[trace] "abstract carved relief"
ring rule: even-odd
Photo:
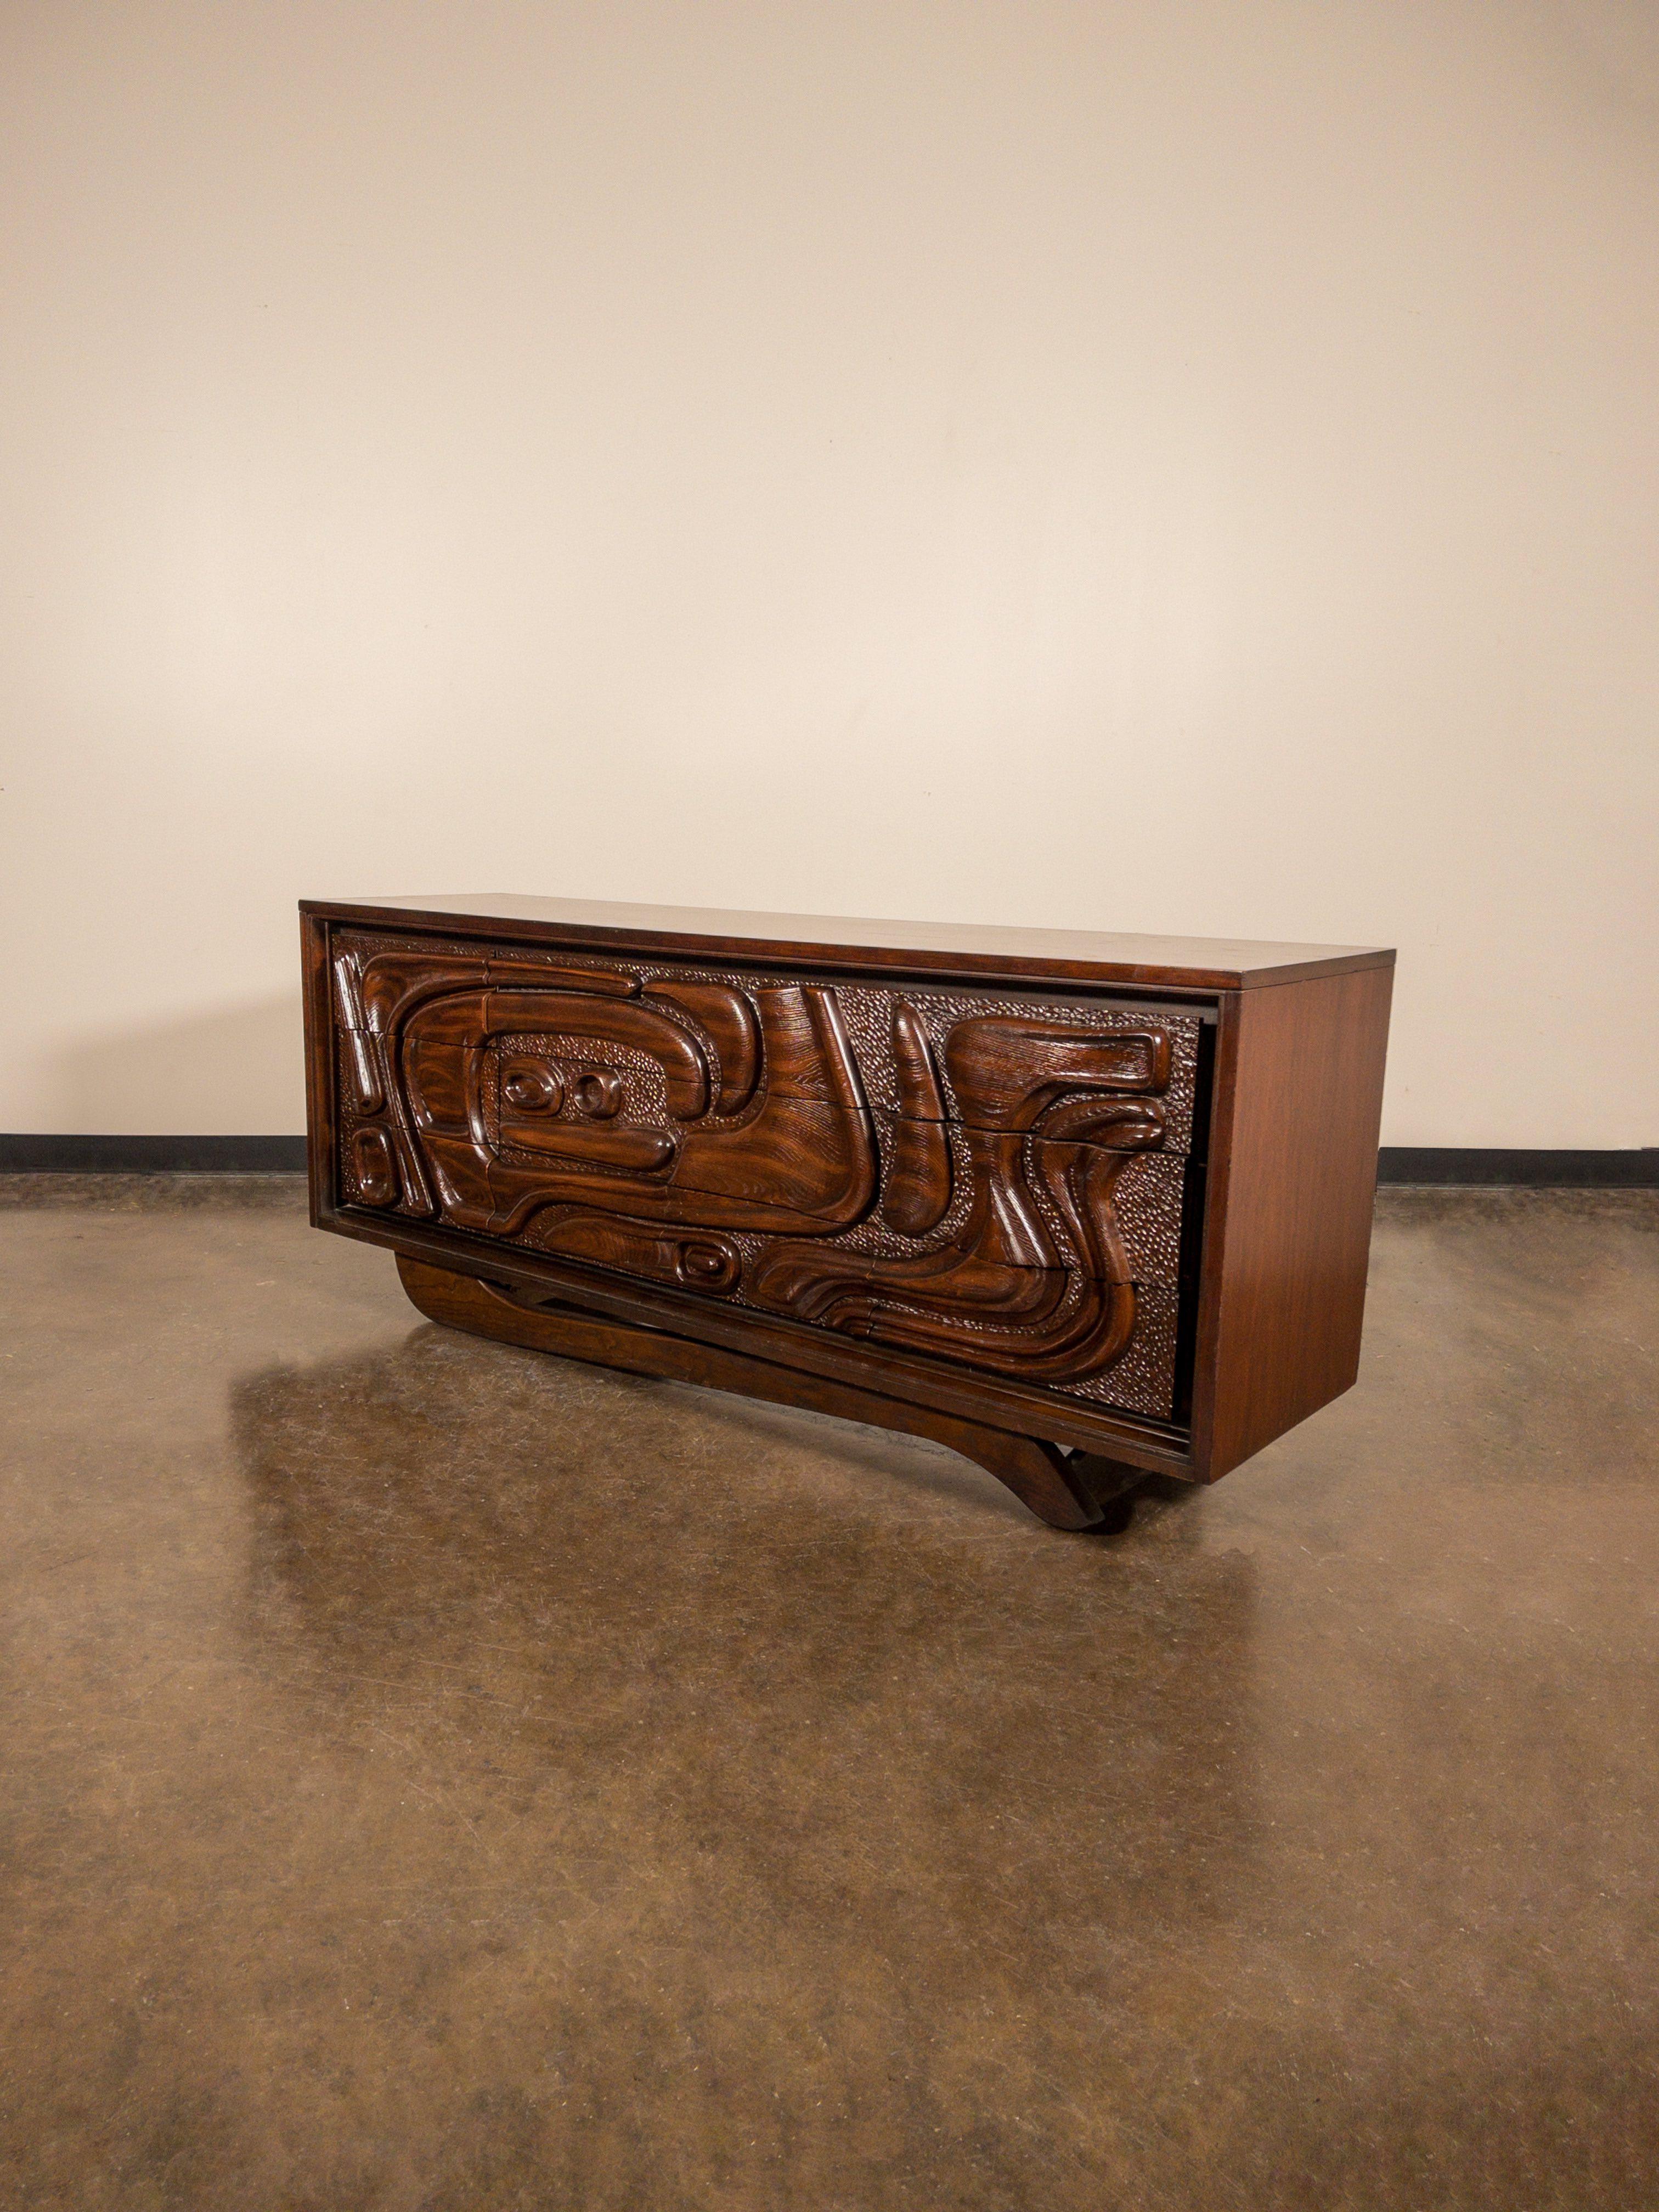
[[[1170,1409],[1184,1155],[1190,1143],[1199,1022],[1179,1012],[752,975],[390,939],[349,930],[333,944],[341,1200],[765,1311],[804,1324],[1168,1417]]]

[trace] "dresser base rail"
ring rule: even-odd
[[[494,1285],[399,1253],[396,1257],[403,1286],[417,1310],[436,1322],[511,1344],[630,1372],[724,1389],[759,1399],[801,1407],[939,1442],[990,1471],[1042,1521],[1057,1530],[1114,1533],[1125,1525],[1129,1494],[1148,1478],[1146,1469],[971,1420],[756,1357],[678,1337],[666,1331],[607,1319],[505,1285]]]

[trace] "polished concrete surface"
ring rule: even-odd
[[[310,1231],[288,1181],[15,1178],[0,1187],[5,1608],[0,1717],[0,2206],[264,2212],[941,2212],[1649,2207],[1659,2204],[1659,1201],[1654,1194],[1385,1194],[1360,1388],[1212,1491],[1146,1498],[1115,1539],[1053,1534],[974,1468],[921,1443],[487,1345],[420,1322],[382,1253]]]

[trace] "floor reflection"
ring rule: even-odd
[[[1659,1267],[1652,1207],[1486,1194],[1383,1212],[1361,1386],[1211,1492],[1144,1500],[1121,1540],[1054,1537],[966,1462],[917,1442],[412,1328],[384,1254],[309,1236],[301,1210],[150,1192],[0,1211],[7,1353],[0,1456],[9,1544],[0,1686],[0,2203],[115,2212],[478,2212],[1042,2206],[1043,2212],[1445,2206],[1620,2212],[1659,2201],[1659,1950],[1653,1922],[1659,1766],[1651,1594],[1659,1536],[1651,1352]]]
[[[1102,2021],[1231,1911],[1250,1881],[1258,1844],[1248,1720],[1253,1568],[1182,1540],[1178,1516],[1153,1502],[1141,1542],[1064,1539],[953,1487],[956,1462],[875,1437],[852,1471],[811,1431],[710,1398],[426,1332],[392,1349],[250,1380],[235,1395],[235,1438],[254,1513],[247,1633],[306,1733],[325,1733],[362,1755],[349,1811],[369,1859],[356,1870],[380,1968],[433,2032],[485,2045],[460,2064],[469,2094],[524,2096],[557,2080],[544,2151],[568,2189],[619,2185],[628,2158],[672,2137],[707,2184],[786,2159],[799,2186],[847,2186],[847,2130],[957,2172],[964,2130],[1024,2191],[1060,2143],[1123,2117],[1100,2081]]]

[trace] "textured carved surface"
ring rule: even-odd
[[[1190,1139],[1199,1022],[1179,1013],[972,993],[806,983],[794,979],[397,939],[343,931],[335,938],[336,1109],[342,1200],[452,1226],[863,1340],[1167,1419],[1171,1410],[1184,1147]]]
[[[660,994],[690,1014],[713,1042],[720,1073],[720,1087],[714,1110],[719,1116],[729,1118],[740,1113],[754,1091],[761,1069],[761,1036],[753,1004],[743,992],[722,984],[674,980],[658,981]]]
[[[894,1006],[891,1028],[892,1051],[901,1113],[891,1124],[891,1150],[882,1192],[882,1216],[890,1228],[909,1237],[923,1236],[938,1226],[950,1209],[953,1168],[942,1094],[926,1029],[913,1008],[902,1000]]]
[[[684,1235],[635,1221],[598,1215],[587,1210],[550,1210],[539,1226],[540,1249],[665,1283],[722,1294],[735,1288],[741,1274],[741,1255],[730,1239],[703,1230]]]
[[[301,902],[312,1219],[437,1267],[480,1270],[526,1298],[972,1424],[1109,1455],[1112,1463],[1211,1481],[1349,1386],[1357,1372],[1393,955],[1379,949],[1240,946],[505,899]]]
[[[925,1025],[914,1007],[902,1000],[892,1008],[891,1038],[898,1114],[907,1120],[939,1121],[946,1116],[933,1052]]]
[[[1184,1152],[1191,1149],[1197,1081],[1198,1042],[1202,1025],[1195,1018],[1159,1007],[1153,1023],[1139,1012],[1091,1002],[1050,1004],[1007,994],[917,989],[905,990],[902,1000],[922,1028],[939,1066],[945,1114],[953,1120],[971,1121],[978,1117],[956,1097],[947,1043],[957,1024],[995,1015],[1024,1024],[1037,1015],[1049,1017],[1066,1029],[1104,1039],[1155,1028],[1166,1037],[1169,1049],[1167,1085],[1158,1097],[1168,1149]],[[840,986],[837,994],[872,1106],[897,1115],[908,1114],[893,1048],[892,1009],[900,994],[860,984]]]
[[[891,1150],[883,1189],[882,1212],[884,1220],[894,1231],[908,1237],[924,1237],[937,1226],[949,1212],[952,1193],[952,1165],[949,1132],[943,1121],[890,1121]]]
[[[757,1302],[848,1334],[915,1349],[954,1355],[1033,1379],[1074,1382],[1106,1367],[1126,1350],[1133,1325],[1134,1297],[1109,1201],[1119,1159],[1091,1146],[1044,1146],[1038,1163],[1050,1199],[1071,1233],[1065,1247],[1052,1235],[1024,1170],[1026,1148],[1018,1132],[966,1130],[973,1203],[957,1237],[944,1246],[902,1257],[884,1258],[787,1242],[776,1245],[755,1273],[750,1289]]]
[[[378,1206],[389,1206],[396,1200],[398,1187],[394,1157],[389,1136],[384,1130],[370,1127],[358,1129],[353,1140],[351,1158],[360,1193],[365,1203]]]
[[[1109,1371],[1091,1377],[1074,1387],[1073,1395],[1079,1398],[1158,1418],[1166,1418],[1170,1408],[1170,1376],[1175,1362],[1177,1329],[1177,1292],[1174,1288],[1154,1285],[1137,1286],[1135,1328],[1125,1352]]]

